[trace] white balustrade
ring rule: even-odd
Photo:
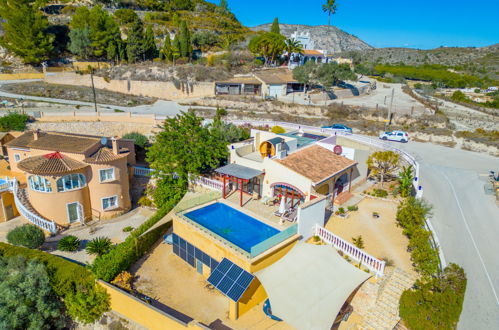
[[[324,242],[332,246],[354,260],[358,262],[363,266],[375,273],[376,277],[380,277],[384,275],[385,262],[374,257],[363,251],[352,244],[344,240],[338,236],[318,225],[316,225],[315,230],[315,234],[321,238]]]
[[[209,189],[217,191],[223,191],[223,182],[217,180],[213,180],[205,177],[199,176],[191,180],[191,182],[195,184],[200,185]]]
[[[56,224],[52,221],[43,218],[27,209],[22,203],[18,196],[19,191],[17,179],[8,179],[9,186],[14,196],[14,200],[17,208],[20,214],[29,221],[35,225],[39,227],[48,231],[53,234],[57,232]]]

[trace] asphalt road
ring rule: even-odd
[[[438,237],[447,262],[453,262],[462,266],[465,270],[468,280],[464,306],[458,329],[499,329],[499,206],[496,205],[495,197],[485,194],[484,188],[489,170],[499,171],[499,158],[483,154],[457,149],[453,149],[428,143],[410,142],[406,144],[392,143],[398,147],[404,149],[416,157],[420,165],[420,176],[425,198],[434,206],[431,222]]]

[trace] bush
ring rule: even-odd
[[[280,126],[274,126],[271,128],[271,132],[276,133],[274,134],[279,134],[287,132],[285,130],[285,129]]]
[[[132,274],[127,271],[122,271],[124,272],[119,273],[116,277],[111,283],[129,292],[131,292],[133,288],[132,286],[134,278]]]
[[[415,288],[404,291],[400,299],[400,303],[399,314],[407,327],[415,330],[438,329],[456,329],[462,309],[467,282],[466,276],[463,269],[457,265],[451,263],[440,275],[425,283],[418,281],[415,286]]]
[[[123,135],[123,139],[128,139],[133,140],[135,145],[141,148],[145,148],[149,143],[149,142],[148,138],[144,135],[140,133],[136,132],[133,132]]]
[[[374,192],[374,196],[377,197],[384,198],[388,196],[388,192],[386,190],[382,189],[375,189]]]
[[[93,315],[92,322],[98,320],[102,314],[98,315],[94,313],[95,309],[88,311],[84,309],[78,309],[67,307],[72,303],[65,300],[67,297],[75,295],[80,292],[82,294],[94,295],[93,292],[100,291],[91,272],[84,267],[75,263],[51,254],[37,250],[14,246],[0,242],[0,256],[8,257],[13,256],[22,256],[27,259],[32,260],[37,260],[46,266],[52,288],[57,295],[63,299],[69,314],[73,319],[82,320],[91,320],[88,315]],[[109,309],[109,300],[106,295],[100,294],[101,299],[97,300],[99,306],[99,310],[105,311]]]
[[[86,249],[87,253],[99,256],[101,256],[106,253],[111,249],[112,245],[112,243],[110,239],[106,237],[97,237],[88,242]]]
[[[138,204],[145,207],[152,207],[153,205],[153,203],[151,199],[147,196],[143,196],[138,200]]]
[[[67,310],[70,315],[77,315],[77,320],[85,324],[93,323],[97,320],[100,319],[104,312],[109,311],[109,297],[105,289],[97,285],[96,285],[91,289],[83,289],[70,294],[64,298]]]
[[[15,228],[8,232],[7,236],[7,240],[10,244],[23,246],[28,248],[35,249],[41,246],[45,241],[45,235],[43,231],[39,228],[34,225],[30,224],[26,224]]]
[[[134,228],[130,226],[126,226],[128,227],[125,227],[121,230],[124,232],[131,232]]]
[[[2,117],[0,117],[0,131],[8,131],[12,130],[19,131],[24,131],[26,128],[26,124],[29,118],[28,115],[24,114],[20,114],[16,112],[8,112],[8,114]]]
[[[348,205],[347,210],[351,212],[356,211],[358,210],[358,206],[356,205],[351,205],[353,206],[349,206]]]
[[[75,251],[79,249],[81,241],[75,236],[71,235],[63,237],[58,243],[57,248],[57,249],[63,251]]]

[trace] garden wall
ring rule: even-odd
[[[106,282],[99,280],[98,282],[107,292],[110,295],[111,309],[121,315],[151,330],[176,329],[208,329],[196,321],[182,314],[174,316],[146,303],[122,290]]]
[[[123,80],[107,80],[102,77],[94,76],[94,82],[95,88],[107,90],[126,94],[153,97],[170,100],[188,98],[196,98],[210,96],[214,96],[214,83],[210,82],[202,82],[192,83],[180,82],[176,85],[175,82]],[[44,80],[48,83],[81,86],[92,87],[90,75],[83,75],[72,72],[63,72],[61,73],[47,73]]]

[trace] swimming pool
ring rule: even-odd
[[[252,247],[279,233],[280,231],[268,225],[225,204],[217,202],[184,214],[188,218],[234,244],[247,252],[251,252]]]

